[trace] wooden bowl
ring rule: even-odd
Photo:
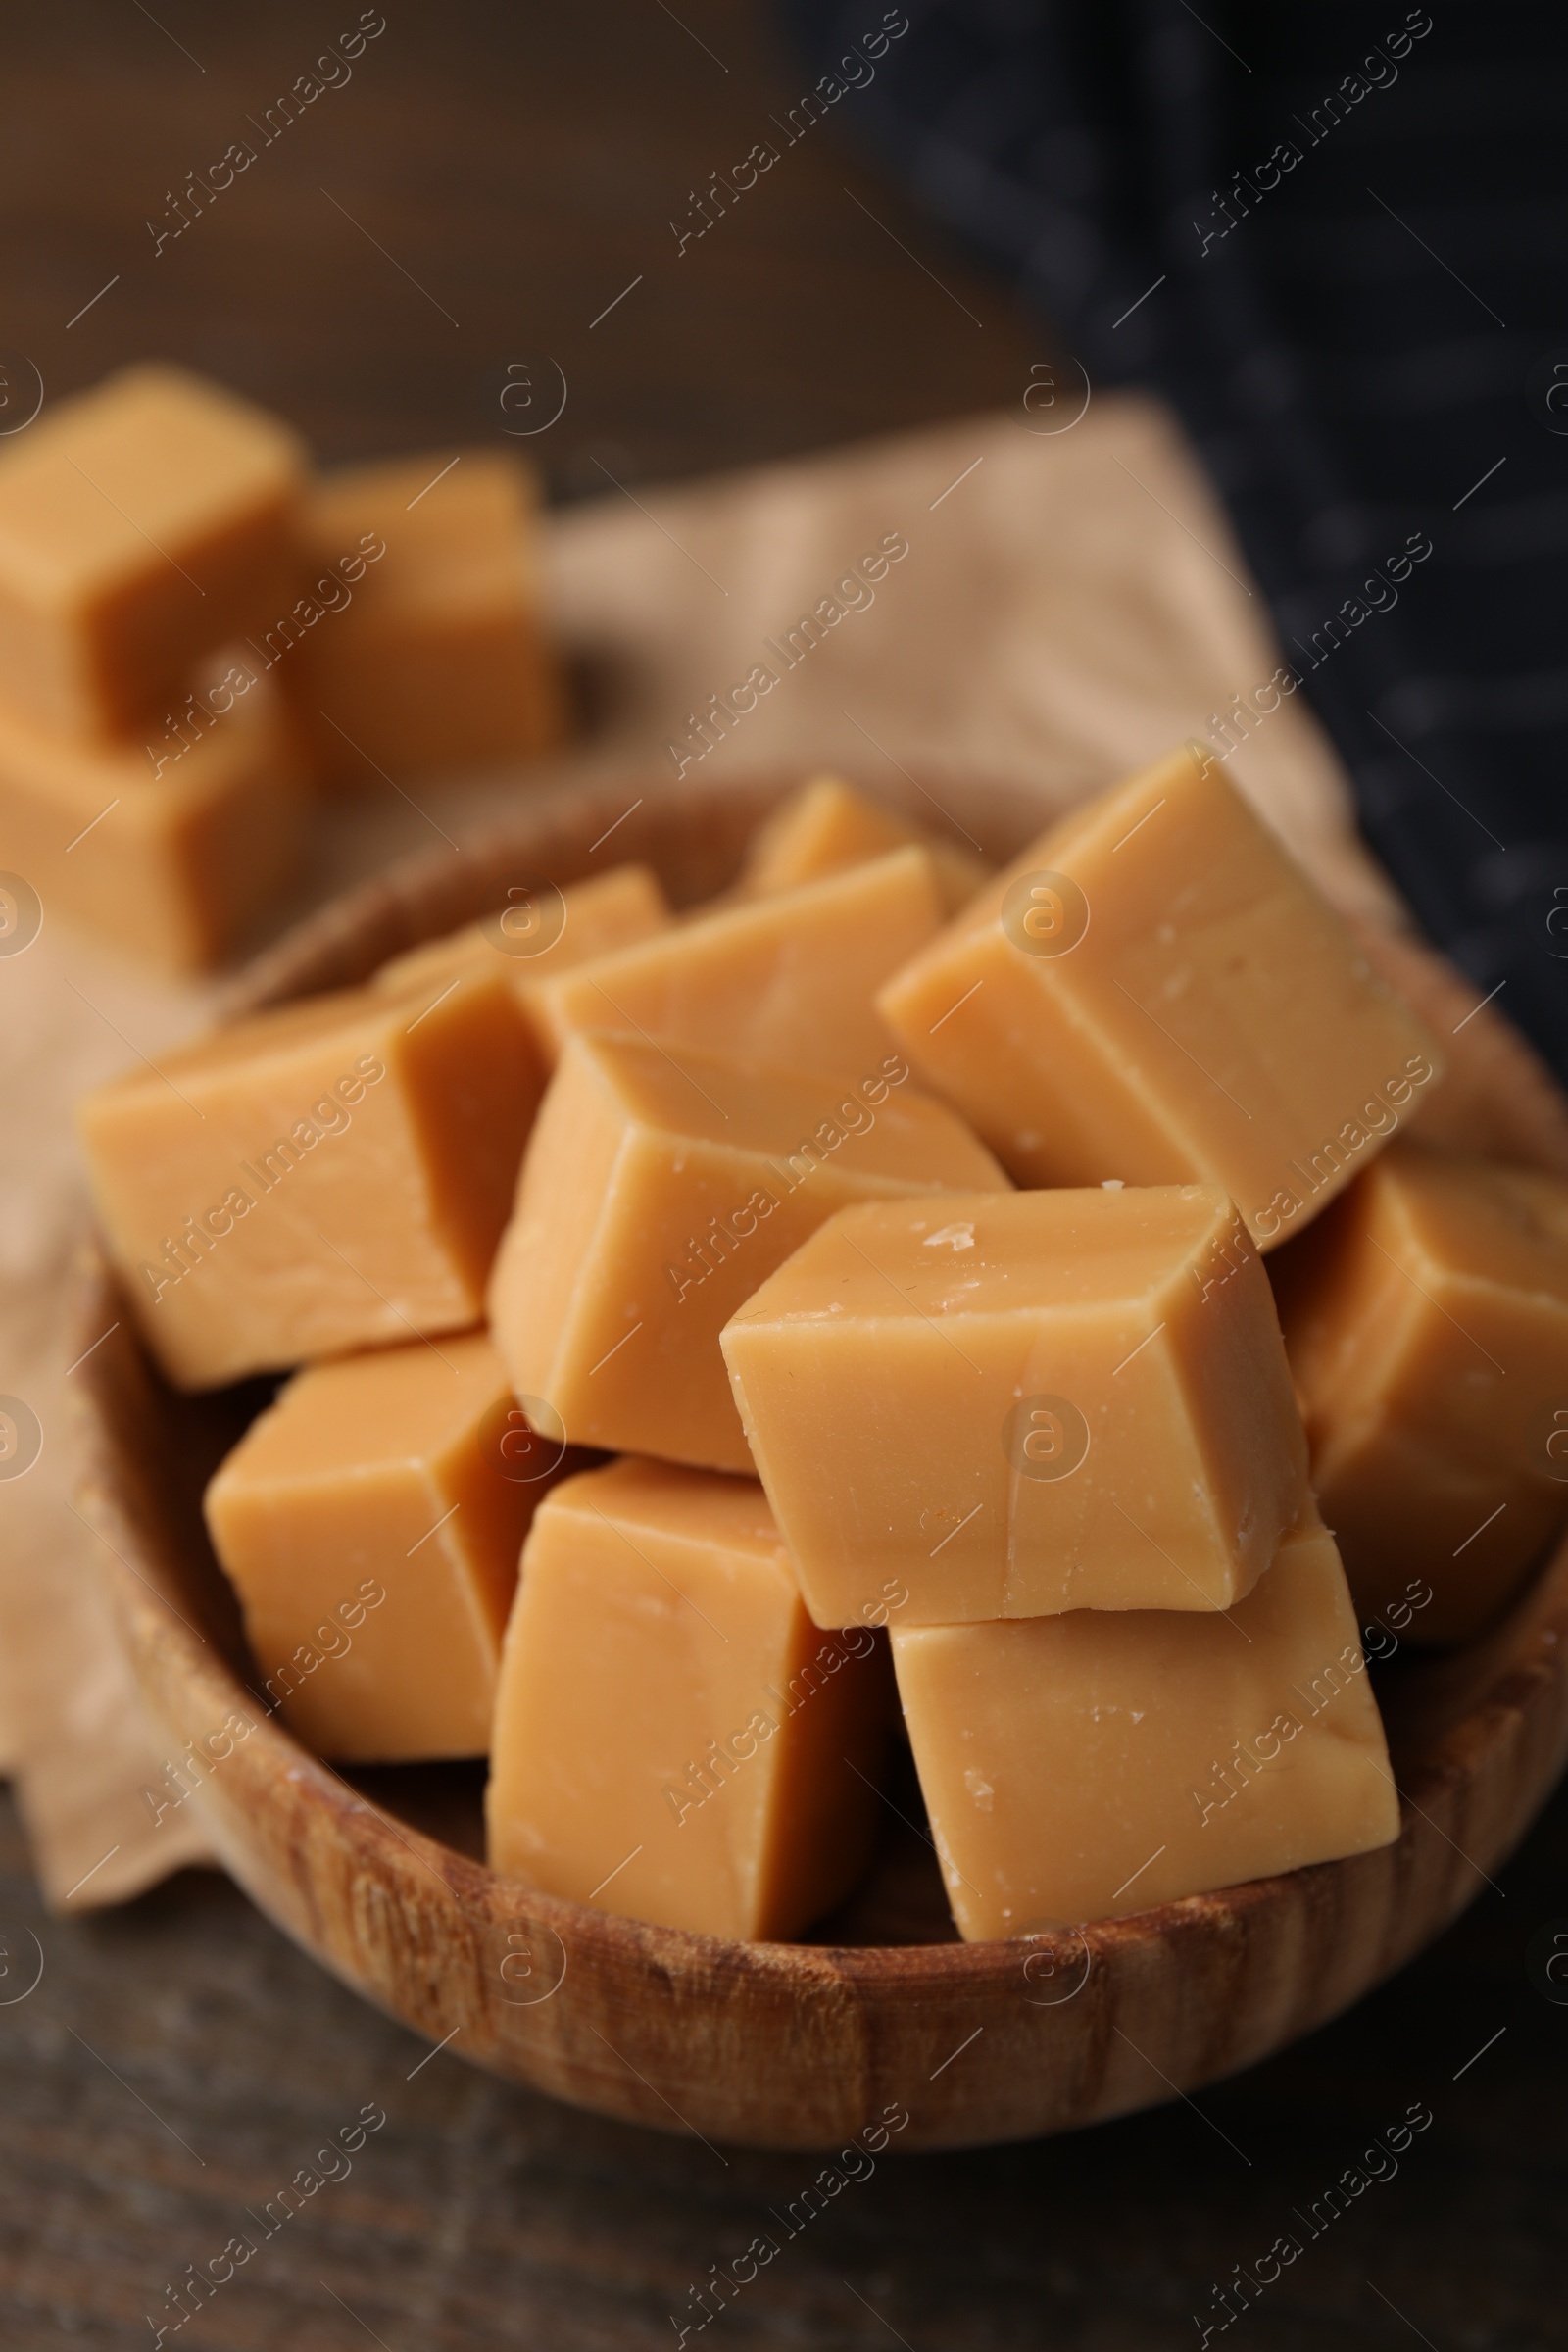
[[[1514,1846],[1549,1789],[1568,1748],[1568,1546],[1556,1554],[1497,1630],[1460,1656],[1392,1664],[1379,1681],[1403,1798],[1400,1839],[1384,1850],[1029,1940],[964,1945],[955,1939],[912,1788],[897,1797],[869,1882],[847,1910],[802,1944],[741,1944],[640,1923],[531,1891],[482,1866],[476,1767],[339,1774],[305,1750],[253,1697],[237,1615],[199,1518],[202,1484],[264,1392],[182,1398],[168,1391],[138,1345],[100,1248],[88,1250],[72,1353],[120,1322],[83,1364],[84,1506],[122,1564],[113,1570],[124,1643],[167,1754],[253,1726],[203,1777],[201,1804],[221,1860],[269,1917],[344,1981],[433,2041],[495,2072],[602,2113],[718,2141],[773,2148],[824,2148],[891,2116],[903,2150],[995,2142],[1073,2128],[1189,2092],[1308,2033],[1400,1967],[1444,1929]],[[310,919],[253,967],[232,995],[235,1010],[363,979],[388,956],[503,903],[509,884],[530,875],[567,881],[623,858],[647,858],[681,905],[725,885],[753,826],[795,778],[673,786],[645,782],[537,802],[461,850],[415,858]],[[1475,991],[1422,951],[1388,940],[1367,944],[1443,1038],[1456,1064],[1443,1118],[1511,1156],[1568,1172],[1568,1110],[1527,1047],[1489,1010],[1453,1032]],[[1018,788],[945,780],[933,788],[994,858],[1012,855],[1042,824],[1040,803]],[[885,798],[927,822],[933,804],[914,784]]]

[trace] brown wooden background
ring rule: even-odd
[[[1014,400],[1049,339],[846,146],[853,97],[681,257],[667,222],[785,114],[807,81],[749,0],[574,0],[567,7],[385,4],[386,30],[223,195],[156,255],[146,220],[169,224],[169,197],[220,157],[359,14],[356,7],[55,4],[7,16],[0,119],[6,297],[0,343],[34,364],[53,396],[131,357],[173,354],[277,405],[331,458],[500,434],[507,365],[547,353],[570,386],[561,422],[528,444],[559,499],[700,471]],[[10,1812],[0,1838],[0,2344],[22,2348],[148,2344],[187,2265],[203,2265],[368,2101],[388,2123],[170,2344],[329,2352],[377,2341],[389,2352],[612,2352],[671,2344],[710,2265],[728,2265],[814,2175],[808,2159],[711,2152],[586,2119],[491,2082],[378,2018],[308,1965],[222,1881],[196,1874],[120,1913],[66,1926],[41,1914]],[[946,2352],[1111,2352],[1197,2343],[1214,2285],[1254,2263],[1413,2101],[1432,2108],[1432,2129],[1235,2324],[1260,2352],[1426,2343],[1446,2352],[1533,2352],[1562,2343],[1562,2096],[1568,2017],[1532,1984],[1528,1954],[1568,1918],[1568,1802],[1561,1801],[1523,1856],[1443,1945],[1358,2012],[1280,2060],[1209,2094],[1077,2139],[957,2158],[893,2159],[844,2193],[706,2333],[710,2343]]]

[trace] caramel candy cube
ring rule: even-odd
[[[506,1216],[541,1076],[511,993],[499,979],[461,981],[434,1004],[368,990],[343,992],[254,1016],[135,1069],[85,1096],[77,1113],[99,1214],[139,1328],[166,1374],[180,1389],[201,1389],[358,1348],[458,1330],[480,1320],[483,1287]]]
[[[1314,1519],[1287,1538],[1268,1571],[1229,1616],[1152,1610],[1074,1612],[1030,1620],[892,1630],[898,1687],[955,1919],[966,1940],[983,1940],[1143,1912],[1165,1902],[1383,1846],[1398,1836],[1398,1802],[1343,1569],[1332,1539]]]
[[[953,1194],[930,1200],[889,1200],[839,1211],[761,1286],[722,1332],[722,1348],[752,1452],[818,1625],[850,1625],[891,1577],[908,1587],[899,1625],[1029,1617],[1078,1609],[1223,1611],[1250,1591],[1307,1505],[1306,1450],[1266,1276],[1232,1203],[1214,1188]]]
[[[824,774],[807,782],[775,810],[752,838],[739,885],[745,895],[765,896],[865,861],[907,844],[922,844],[929,853],[946,912],[955,913],[989,882],[992,870],[978,855],[945,839],[928,836],[836,777]]]
[[[657,877],[645,865],[627,864],[562,887],[536,881],[514,885],[506,906],[480,921],[394,956],[374,976],[373,985],[403,993],[442,989],[452,977],[480,972],[498,972],[511,985],[547,1067],[553,1067],[558,1052],[556,1036],[539,1008],[540,985],[561,972],[671,928],[672,916]]]
[[[218,644],[268,625],[292,599],[295,559],[291,530],[302,479],[302,451],[294,436],[265,413],[179,368],[144,366],[125,369],[93,391],[54,406],[0,455],[0,694],[42,725],[64,732],[110,735],[129,730],[181,690],[194,663]]]
[[[1568,1187],[1558,1178],[1445,1153],[1403,1140],[1391,1147],[1299,1244],[1274,1260],[1286,1343],[1307,1425],[1315,1484],[1362,1611],[1373,1617],[1419,1597],[1407,1628],[1412,1641],[1462,1641],[1498,1610],[1568,1513]]]
[[[910,846],[791,890],[696,914],[669,931],[544,981],[538,992],[539,1013],[560,1048],[570,1034],[594,1028],[637,1033],[674,1049],[684,1046],[786,1068],[853,1074],[875,1065],[894,1043],[871,999],[878,985],[938,932],[943,909],[928,851]]]
[[[891,1054],[854,1084],[746,1065],[684,1049],[676,1058],[642,1039],[589,1033],[570,1041],[539,1115],[489,1289],[489,1320],[519,1394],[545,1398],[575,1442],[750,1475],[753,1465],[718,1344],[728,1317],[833,1211],[851,1201],[949,1188],[1009,1189],[995,1161],[948,1107],[906,1086],[907,1063]]]
[[[218,962],[259,915],[293,866],[303,837],[308,804],[301,762],[278,700],[264,681],[234,687],[248,672],[234,663],[199,687],[202,720],[188,722],[189,741],[156,749],[152,762],[142,745],[109,745],[47,730],[11,703],[0,703],[0,868],[24,875],[40,896],[46,919],[56,912],[177,974],[198,971]]]
[[[491,1867],[551,1893],[660,1924],[731,1938],[788,1938],[834,1908],[865,1867],[878,1801],[874,1788],[892,1707],[885,1652],[867,1626],[826,1639],[808,1623],[767,1504],[756,1483],[629,1459],[565,1480],[547,1496],[532,1525],[503,1654],[486,1806]]]
[[[538,756],[564,737],[564,698],[540,612],[537,502],[532,476],[504,453],[468,449],[358,467],[321,479],[308,497],[303,529],[310,608],[268,653],[284,663],[281,672],[329,781],[384,791],[384,777]]]
[[[499,1659],[526,1527],[561,1463],[562,1449],[530,1433],[487,1337],[474,1333],[442,1339],[439,1352],[416,1342],[310,1367],[292,1378],[225,1460],[208,1488],[204,1506],[214,1547],[239,1597],[263,1691],[304,1740],[327,1757],[364,1764],[486,1755]]]
[[[1442,1073],[1440,1053],[1418,1022],[1376,979],[1340,920],[1226,779],[1218,761],[1182,749],[1051,827],[877,999],[918,1074],[959,1105],[1021,1185],[1212,1183],[1230,1192],[1260,1249],[1290,1238],[1365,1165]]]

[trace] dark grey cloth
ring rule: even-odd
[[[1096,383],[1148,383],[1173,401],[1210,469],[1273,610],[1283,650],[1350,767],[1365,835],[1435,938],[1568,1075],[1568,704],[1563,558],[1568,546],[1568,11],[1548,5],[1301,6],[1258,11],[1200,0],[908,0],[909,23],[837,122],[872,141],[932,213],[975,242],[1038,304]],[[872,0],[789,0],[797,35],[818,74],[885,19]],[[1229,731],[1260,724],[1251,681],[1240,679]]]

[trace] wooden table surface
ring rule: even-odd
[[[506,384],[566,385],[564,414],[527,443],[559,499],[710,469],[1017,400],[1050,339],[821,124],[786,146],[781,122],[808,82],[751,5],[704,0],[582,0],[571,8],[399,7],[341,78],[268,140],[266,112],[358,17],[276,1],[265,11],[60,0],[9,22],[0,168],[7,224],[6,399],[39,372],[51,397],[133,356],[176,355],[274,403],[330,458],[494,437],[528,414]],[[817,2174],[814,2160],[715,2151],[591,2120],[495,2083],[380,2019],[308,1964],[222,1880],[194,1873],[122,1911],[66,1925],[42,1914],[10,1809],[0,1815],[0,2342],[8,2351],[150,2343],[329,2352],[377,2341],[389,2352],[609,2352],[675,2344],[714,2265],[725,2270]],[[1190,2101],[1073,2139],[965,2156],[877,2160],[702,2332],[735,2346],[1143,2352],[1221,2332],[1214,2292],[1290,2235],[1303,2250],[1233,2322],[1258,2349],[1353,2345],[1527,2352],[1562,2344],[1562,2076],[1568,2022],[1543,1972],[1557,1929],[1568,1951],[1568,1799],[1560,1799],[1519,1859],[1443,1944],[1357,2012],[1268,2066]],[[263,2238],[267,2206],[337,2132],[368,2109],[386,2120],[297,2216]],[[681,252],[695,192],[771,137],[779,163]],[[259,2250],[182,2328],[171,2291],[243,2230]],[[256,160],[180,230],[176,196],[238,140]],[[1385,2138],[1413,2106],[1433,2120],[1397,2156]]]

